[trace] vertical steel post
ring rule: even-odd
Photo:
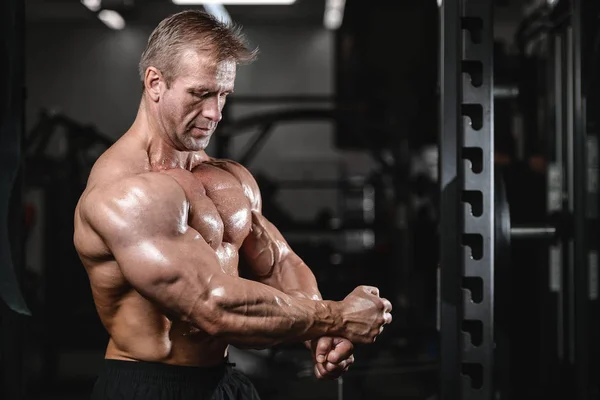
[[[493,21],[492,4],[491,0],[445,0],[441,7],[440,95],[441,105],[440,153],[441,229],[440,329],[441,333],[441,377],[440,398],[445,399],[493,399],[494,309],[494,226],[495,222],[494,195]]]

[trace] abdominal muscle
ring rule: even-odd
[[[127,285],[115,261],[95,266],[92,270],[99,273],[90,274],[94,297],[100,317],[110,336],[105,358],[136,361],[158,362],[175,365],[192,366],[211,366],[221,364],[227,355],[228,344],[211,336],[186,322],[171,320],[156,307],[133,289],[123,290],[116,290],[115,286],[101,281],[107,277],[113,277],[110,281],[115,282],[114,275],[119,273],[124,284]],[[237,273],[237,250],[232,258],[232,251],[221,251],[215,251],[221,260],[223,269],[228,274]],[[222,257],[226,253],[230,257]]]

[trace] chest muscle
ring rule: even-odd
[[[188,223],[193,229],[197,230],[212,248],[216,250],[221,249],[225,244],[238,250],[249,232],[251,225],[251,219],[250,204],[243,191],[241,184],[234,176],[223,170],[207,163],[202,163],[190,172],[182,170],[174,170],[164,171],[176,179],[184,189],[189,203],[189,210]]]

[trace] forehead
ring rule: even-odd
[[[185,50],[181,55],[179,62],[179,77],[187,82],[192,83],[213,84],[221,86],[232,86],[234,82],[236,73],[236,63],[232,60],[227,60],[218,62],[207,52],[191,50]]]

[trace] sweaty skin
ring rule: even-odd
[[[372,343],[391,318],[391,303],[379,297],[376,287],[358,287],[342,302],[322,301],[311,271],[290,248],[278,230],[262,215],[260,193],[254,179],[246,169],[233,161],[212,159],[203,151],[219,121],[226,94],[232,91],[235,72],[230,63],[208,63],[193,51],[182,59],[180,76],[168,88],[159,71],[149,68],[146,74],[144,99],[132,128],[97,160],[75,212],[74,244],[88,274],[95,303],[102,322],[110,335],[105,357],[111,359],[152,361],[178,365],[207,366],[222,362],[229,344],[244,348],[262,348],[288,342],[306,341],[327,336],[345,338],[355,343]],[[248,260],[250,279],[240,278],[238,268],[240,253]]]

